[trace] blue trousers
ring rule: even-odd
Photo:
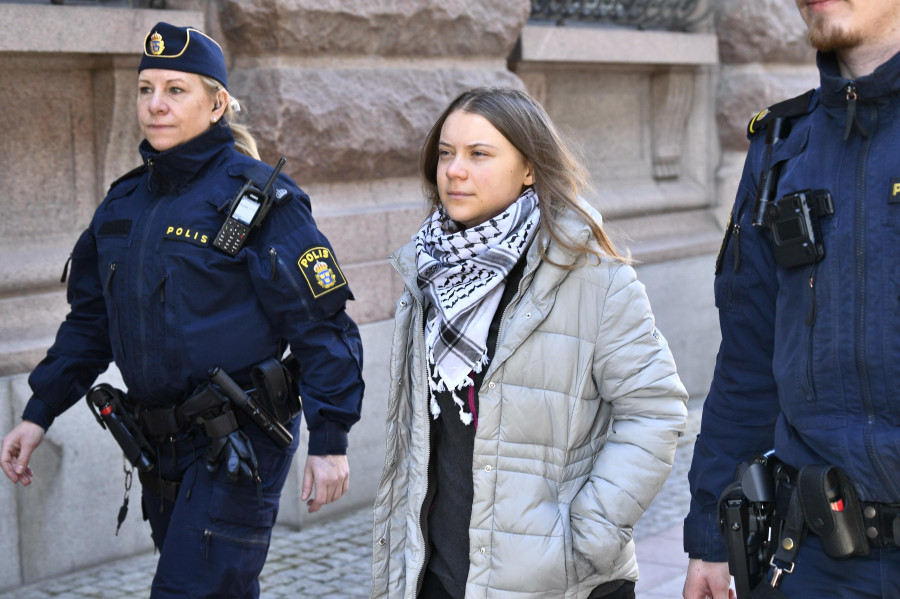
[[[818,538],[810,533],[803,542],[797,554],[793,574],[786,575],[779,588],[787,597],[801,599],[900,599],[900,547],[874,548],[868,556],[848,559],[834,559],[826,556]]]
[[[240,428],[251,441],[258,461],[262,484],[260,489],[251,481],[242,477],[237,483],[227,477],[224,465],[215,472],[208,472],[205,453],[209,440],[195,431],[159,447],[158,475],[167,480],[182,480],[175,502],[167,501],[145,488],[142,494],[143,515],[150,523],[153,541],[159,552],[159,559],[150,595],[151,599],[170,599],[178,598],[255,599],[259,597],[259,575],[265,563],[282,489],[298,444],[299,416],[290,428],[295,440],[288,449],[282,450],[252,423]]]

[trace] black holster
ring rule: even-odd
[[[770,453],[756,458],[739,466],[735,482],[728,486],[719,498],[718,509],[719,525],[726,540],[729,570],[734,579],[738,599],[749,599],[757,597],[753,589],[766,585],[765,577],[774,548],[771,535],[776,498],[775,481],[782,476],[782,464]]]
[[[243,390],[225,371],[215,366],[208,373],[211,382],[216,390],[222,393],[227,399],[283,449],[289,447],[293,441],[293,436],[281,421],[271,413],[272,408],[266,406],[272,403],[265,389],[248,392]],[[290,416],[291,412],[288,407],[283,411],[286,416]],[[273,369],[276,373],[278,369]]]
[[[109,430],[131,464],[140,471],[148,471],[153,468],[155,461],[155,452],[143,433],[126,402],[124,393],[108,384],[102,383],[90,389],[86,395],[88,405],[101,427]]]

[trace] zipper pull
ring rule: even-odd
[[[70,254],[65,262],[63,271],[60,279],[60,283],[66,283],[68,272],[69,266],[72,259],[72,255]]]
[[[152,183],[151,183],[154,178],[154,164],[153,157],[149,157],[147,161],[148,173],[147,182],[147,186],[148,190],[152,190]]]
[[[852,128],[855,123],[863,137],[868,137],[868,134],[857,118],[857,102],[858,96],[855,84],[850,83],[847,85],[845,98],[847,102],[847,111],[845,129],[843,137],[844,142],[848,139]]]
[[[806,318],[806,324],[811,327],[815,323],[816,317],[816,300],[814,286],[814,271],[809,274],[809,282],[811,302],[810,308]]]
[[[271,281],[278,281],[277,260],[277,253],[274,247],[269,249],[271,270],[272,272],[270,278]]]
[[[107,295],[108,293],[111,281],[112,278],[116,269],[116,263],[114,262],[109,264],[108,275],[104,284],[104,295]]]
[[[166,274],[157,286],[157,290],[159,291],[159,303],[165,303],[165,289],[168,277]]]

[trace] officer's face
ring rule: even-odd
[[[451,218],[467,227],[472,227],[500,214],[518,198],[524,187],[533,183],[532,171],[521,153],[484,117],[457,109],[447,117],[441,130],[437,171],[437,185],[441,203]]]
[[[801,15],[808,27],[810,43],[819,50],[828,51],[834,50],[838,51],[854,49],[866,44],[874,48],[886,44],[892,47],[900,40],[900,0],[796,0]],[[889,50],[885,60],[896,52],[896,48]]]
[[[212,96],[204,85],[199,75],[177,71],[157,69],[145,69],[139,73],[137,104],[138,118],[143,135],[153,148],[158,151],[165,151],[181,144],[195,137],[208,129],[214,121],[219,119],[224,108],[216,105],[216,98]]]

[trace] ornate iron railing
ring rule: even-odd
[[[689,29],[704,19],[709,12],[699,10],[704,0],[531,0],[531,21],[551,21],[559,25],[574,23],[593,23],[619,25],[641,29],[660,29],[682,31]]]
[[[166,0],[0,0],[0,4],[4,3],[11,4],[41,4],[64,5],[85,5],[134,8],[157,8],[161,9],[166,7]]]

